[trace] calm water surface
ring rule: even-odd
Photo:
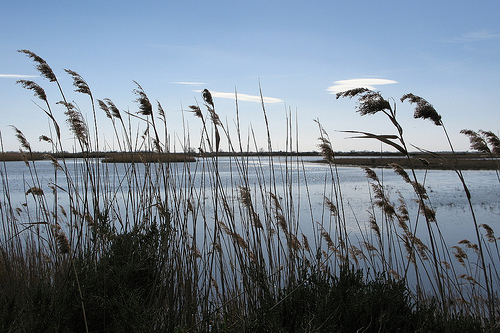
[[[292,193],[295,212],[300,222],[305,221],[301,226],[306,232],[311,226],[311,220],[317,222],[325,218],[324,197],[334,198],[331,185],[331,170],[327,165],[310,162],[315,157],[303,157],[304,162],[291,161],[281,157],[274,157],[271,165],[269,158],[264,157],[247,159],[244,165],[247,169],[249,187],[253,193],[258,193],[262,184],[269,186],[268,190],[277,189],[277,193]],[[443,170],[417,170],[417,179],[425,185],[442,231],[448,241],[455,243],[464,238],[472,238],[474,232],[469,205],[462,186],[457,176],[453,171]],[[364,225],[368,218],[368,210],[371,209],[370,186],[362,168],[342,166],[337,169],[344,210],[348,224],[349,232],[359,232],[357,221]],[[479,223],[489,224],[494,230],[500,232],[500,185],[495,171],[472,170],[462,172],[472,195],[473,208]],[[34,185],[41,187],[48,197],[52,194],[48,184],[54,183],[55,176],[53,167],[49,161],[36,161],[36,177],[38,184],[33,183],[34,170],[30,172],[23,162],[6,162],[2,173],[7,175],[9,189],[2,187],[2,201],[7,190],[10,194],[12,205],[16,207],[29,200],[25,194],[28,188]],[[417,205],[414,200],[416,196],[412,188],[390,169],[380,169],[374,168],[393,202],[397,202],[400,193],[404,197],[413,218],[417,215]],[[218,165],[222,184],[231,199],[237,199],[234,187],[245,183],[237,171],[237,164],[228,158],[221,158]],[[194,176],[194,187],[200,189],[208,180],[201,175],[209,176],[210,171],[204,171],[204,163],[200,161],[195,163],[173,165],[173,174],[179,176],[186,175],[188,171]],[[100,164],[102,171],[107,173],[108,190],[113,192],[113,188],[126,173],[130,165],[124,164]],[[82,165],[81,161],[67,160],[68,170],[74,170]],[[65,179],[60,171],[56,182],[64,187]],[[64,204],[65,196],[61,196],[60,203]],[[144,173],[144,167],[140,166],[139,173]],[[184,184],[179,179],[179,187]],[[126,188],[127,184],[122,184],[122,189]]]

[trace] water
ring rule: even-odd
[[[225,158],[219,159],[216,169],[220,177],[214,178],[215,165],[211,159],[190,163],[171,164],[167,173],[166,165],[152,164],[147,168],[142,164],[104,164],[91,160],[93,170],[99,170],[100,210],[110,209],[111,220],[117,228],[156,218],[158,204],[166,204],[179,222],[176,227],[187,240],[194,239],[200,252],[206,254],[212,252],[213,230],[217,220],[231,226],[249,241],[249,215],[241,200],[240,186],[249,188],[255,211],[264,225],[272,228],[283,236],[274,216],[275,212],[269,193],[275,194],[283,208],[283,213],[292,232],[302,242],[302,234],[308,238],[313,250],[318,245],[327,250],[321,231],[325,229],[336,243],[335,227],[338,222],[325,205],[325,196],[335,203],[345,221],[343,227],[352,245],[363,250],[367,257],[371,255],[363,245],[364,241],[378,245],[369,223],[371,213],[382,227],[385,216],[378,207],[374,208],[372,187],[363,168],[342,166],[336,169],[317,162],[318,158],[306,157],[302,160],[278,157]],[[85,191],[85,163],[81,160],[66,160],[66,169],[75,187],[70,196],[66,193],[68,182],[65,174],[60,169],[56,173],[51,161],[38,161],[29,168],[22,162],[6,162],[0,169],[3,181],[0,196],[4,229],[9,205],[15,210],[16,221],[26,229],[32,222],[43,222],[46,217],[40,207],[40,198],[26,193],[31,186],[38,186],[44,191],[45,206],[50,212],[57,204],[70,212],[70,199],[82,213],[82,198]],[[477,244],[477,238],[469,204],[463,186],[455,172],[444,170],[416,170],[416,177],[425,187],[429,196],[429,204],[436,212],[436,222],[431,226],[435,232],[437,225],[445,241],[446,262],[454,262],[452,276],[466,274],[483,283],[477,256],[463,244],[459,245],[468,253],[470,262],[467,267],[456,264],[452,248],[465,238]],[[471,194],[472,209],[476,216],[478,224],[487,224],[496,231],[500,230],[500,186],[495,171],[463,171],[464,178]],[[375,169],[386,194],[396,207],[401,196],[408,207],[411,229],[428,246],[429,240],[425,220],[419,212],[414,189],[390,169]],[[384,242],[402,243],[401,232],[395,221],[393,230],[383,230]],[[402,257],[407,255],[401,245],[402,252],[384,249],[396,263],[393,267],[401,273]],[[424,280],[420,276],[420,287],[436,292],[436,284],[431,275]],[[390,271],[382,260],[375,263],[368,259],[359,265],[373,265],[374,269]],[[498,267],[498,255],[487,255],[487,266]],[[409,285],[416,285],[416,274],[405,277]],[[427,269],[433,270],[432,261],[422,261],[419,265],[427,265]],[[60,217],[59,221],[67,231],[70,225],[63,225],[68,219]],[[57,200],[51,188],[55,183],[58,187]],[[8,234],[4,231],[0,237],[2,244]],[[492,287],[499,291],[499,277]],[[188,209],[188,200],[192,203],[195,209]],[[334,260],[335,256],[327,255],[325,260]],[[230,247],[226,247],[226,255],[230,255]],[[226,213],[225,202],[231,213]],[[87,211],[92,213],[91,202]],[[283,255],[289,253],[282,247]]]
[[[253,194],[260,192],[262,184],[266,184],[268,192],[276,190],[278,195],[288,193],[295,203],[297,215],[308,221],[301,226],[305,229],[310,228],[311,218],[316,222],[325,218],[324,199],[327,195],[333,202],[336,196],[332,191],[332,171],[327,165],[312,162],[318,158],[305,157],[303,162],[292,161],[283,157],[273,157],[274,176],[271,172],[271,164],[268,157],[253,157],[243,162],[248,171],[243,173],[248,179],[242,178],[235,161],[228,158],[220,158],[218,169],[222,186],[229,194],[230,199],[236,200],[237,192],[234,186],[247,184]],[[417,179],[426,186],[432,208],[436,211],[436,218],[443,233],[448,241],[455,243],[462,239],[474,237],[474,231],[469,204],[462,184],[455,172],[448,170],[416,170]],[[48,185],[56,183],[64,188],[66,180],[65,175],[59,170],[56,179],[53,166],[50,161],[36,161],[36,175],[34,169],[29,170],[23,162],[6,162],[3,173],[7,175],[11,203],[15,208],[31,199],[25,194],[30,187],[35,186],[42,188],[50,202],[52,189]],[[371,189],[364,170],[358,167],[338,167],[337,170],[344,211],[350,233],[359,231],[358,221],[363,226],[368,219],[368,212],[371,208]],[[500,230],[500,184],[494,171],[472,170],[462,172],[471,194],[472,206],[479,224],[488,224],[495,230]],[[391,200],[396,203],[401,192],[409,209],[414,218],[418,213],[415,193],[411,185],[406,183],[390,169],[375,169]],[[105,187],[108,192],[116,192],[116,188],[120,186],[120,193],[126,193],[130,188],[128,182],[122,182],[130,171],[130,164],[101,164],[101,179],[105,179],[107,183]],[[186,164],[173,164],[173,174],[179,176],[191,174],[193,181],[189,186],[198,191],[211,180],[207,178],[212,172],[201,162]],[[77,174],[76,170],[85,166],[81,160],[67,160],[66,164],[72,175]],[[145,169],[141,164],[136,170],[140,179],[144,175]],[[188,183],[180,180],[176,183],[180,188],[187,187]],[[64,204],[67,199],[63,194],[58,197],[59,204]],[[6,190],[2,187],[2,198]]]

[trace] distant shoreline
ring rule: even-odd
[[[412,156],[410,160],[405,157],[389,157],[385,156],[355,157],[340,157],[335,159],[335,165],[352,166],[361,166],[383,168],[389,168],[392,163],[398,164],[405,168],[422,169],[445,170],[457,169],[464,170],[494,170],[499,168],[500,159],[493,160],[481,154],[470,156],[457,155],[456,158],[451,154],[443,154],[441,159],[430,155],[420,155]],[[322,160],[317,163],[327,163]]]
[[[426,153],[411,153],[411,161],[399,153],[383,152],[335,152],[335,161],[336,165],[352,166],[389,167],[392,162],[398,164],[405,168],[424,169],[449,169],[458,168],[462,170],[494,170],[499,168],[500,159],[492,159],[486,154],[474,152],[459,152],[454,154],[450,152],[440,152],[439,157]],[[53,154],[37,152],[32,153],[8,152],[1,152],[0,161],[47,160],[52,157],[57,159],[86,158],[100,159],[104,163],[118,163],[163,162],[167,163],[174,162],[195,162],[196,158],[213,157],[215,153],[167,153],[145,152],[102,152],[80,153],[59,153]],[[264,152],[251,152],[237,153],[219,152],[218,156],[300,156],[304,157],[311,156],[321,156],[316,152],[274,152],[270,153]],[[323,160],[312,161],[318,163],[327,163]]]

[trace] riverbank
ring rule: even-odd
[[[30,161],[41,160],[47,160],[52,158],[61,159],[83,158],[100,159],[104,163],[143,163],[147,162],[151,163],[160,162],[166,163],[175,162],[194,162],[197,160],[192,155],[181,153],[167,153],[145,152],[129,152],[125,153],[119,152],[102,152],[80,153],[60,153],[52,154],[36,152],[32,153],[8,152],[2,152],[0,155],[0,161],[22,161],[26,160]]]
[[[462,170],[494,170],[499,168],[499,160],[491,158],[484,154],[474,153],[459,153],[455,154],[449,153],[440,153],[438,156],[429,154],[422,153],[420,154],[413,154],[410,159],[400,155],[389,155],[383,154],[367,156],[339,155],[334,159],[337,165],[353,166],[382,167],[390,167],[390,164],[395,163],[400,165],[405,168],[424,169],[449,170],[454,168]],[[317,161],[320,163],[326,163],[326,161]]]

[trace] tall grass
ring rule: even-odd
[[[46,184],[38,174],[39,162],[26,160],[25,196],[22,202],[12,201],[6,162],[2,165],[2,198],[0,208],[2,227],[0,262],[1,329],[7,331],[164,331],[168,332],[301,331],[443,331],[497,329],[499,277],[495,270],[500,254],[492,227],[480,225],[485,234],[479,234],[476,243],[466,240],[451,248],[442,237],[423,182],[411,168],[410,173],[395,164],[393,168],[414,190],[420,208],[413,217],[408,211],[405,197],[393,202],[375,171],[366,168],[373,204],[369,221],[349,221],[333,147],[327,133],[319,123],[320,148],[329,167],[324,186],[324,204],[319,215],[312,206],[303,161],[295,152],[291,116],[287,117],[286,155],[279,157],[267,156],[247,157],[246,152],[259,149],[252,131],[244,142],[237,122],[235,136],[219,117],[209,90],[202,91],[203,106],[191,105],[188,110],[201,128],[200,154],[196,162],[154,163],[150,157],[123,163],[101,163],[95,154],[101,149],[95,103],[112,123],[117,144],[122,153],[143,155],[168,154],[172,152],[165,112],[159,103],[154,107],[143,88],[136,83],[137,113],[121,111],[110,99],[95,100],[85,80],[74,71],[65,70],[73,78],[76,92],[89,95],[92,120],[88,121],[78,106],[68,102],[55,74],[45,61],[31,51],[21,50],[34,60],[43,77],[58,85],[67,122],[82,153],[77,159],[53,157],[63,151],[59,116],[54,113],[43,88],[32,81],[20,81],[23,87],[33,91],[44,103],[43,111],[51,121],[50,135],[43,138],[51,147],[53,180]],[[393,107],[378,94],[358,89],[343,96],[362,96],[361,104],[364,115],[383,111],[395,126],[397,135],[362,134],[389,144],[410,157]],[[223,176],[220,166],[220,146],[223,139],[234,154],[229,156],[230,177]],[[24,154],[32,154],[30,144],[20,129],[14,128]],[[270,153],[272,139],[263,102],[263,117],[266,122]],[[190,152],[189,133],[185,133],[183,152]],[[347,225],[359,225],[359,234],[350,235]],[[421,219],[425,221],[426,237],[421,236]],[[376,109],[364,108],[367,101]]]

